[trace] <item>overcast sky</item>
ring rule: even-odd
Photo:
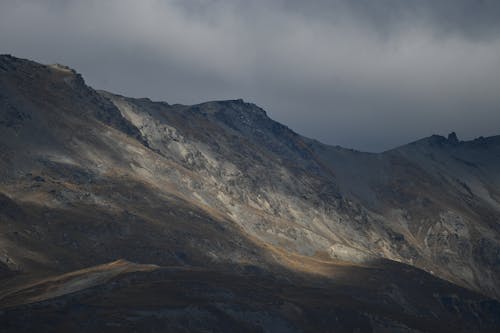
[[[500,134],[500,0],[494,0],[200,0],[0,0],[0,52],[47,63],[63,63],[80,71],[90,86],[135,97],[148,97],[173,103],[191,104],[209,100],[242,98],[266,109],[269,115],[300,133],[327,143],[370,151],[381,151],[435,133],[444,135],[455,130],[461,139]]]

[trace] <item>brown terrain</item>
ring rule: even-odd
[[[241,100],[217,101],[190,106],[125,97],[89,88],[77,72],[62,65],[45,65],[8,56],[0,56],[0,332],[238,332],[499,332],[500,321],[500,137],[481,138],[463,143],[453,133],[449,137],[433,136],[377,155],[326,145],[301,136],[267,117],[265,110]]]

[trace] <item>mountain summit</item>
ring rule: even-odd
[[[500,324],[500,136],[460,142],[455,134],[429,137],[377,155],[327,145],[300,135],[268,117],[264,110],[243,100],[215,101],[191,106],[131,98],[89,88],[77,72],[61,65],[48,66],[10,56],[0,56],[0,279],[0,323],[6,332],[35,331],[265,331],[269,332],[332,331],[494,331]]]

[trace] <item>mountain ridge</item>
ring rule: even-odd
[[[499,299],[500,239],[498,226],[500,213],[500,147],[498,136],[462,142],[455,137],[431,137],[381,153],[365,153],[327,145],[302,136],[272,119],[258,106],[241,100],[215,101],[189,106],[132,98],[91,89],[76,72],[60,66],[46,66],[10,57],[0,56],[0,223],[0,239],[4,252],[0,262],[8,268],[7,276],[17,271],[18,278],[37,279],[37,275],[62,274],[124,258],[137,263],[163,266],[214,267],[266,271],[280,278],[290,277],[298,289],[304,278],[292,279],[293,272],[323,276],[334,284],[336,271],[342,267],[364,267],[363,275],[370,279],[370,271],[382,278],[391,272],[398,276],[413,266],[429,273],[415,273],[437,289],[422,289],[428,303],[435,296],[450,297],[437,281],[443,279],[457,285],[460,304],[479,304],[484,298],[476,293]],[[397,293],[404,293],[403,309],[411,316],[420,316],[412,307],[413,297],[403,281],[391,280],[397,287],[382,284],[375,292],[398,299]],[[357,284],[350,287],[356,295],[365,287],[352,275]],[[476,310],[464,305],[464,313],[477,317]],[[453,317],[449,309],[441,303],[435,307]],[[371,312],[376,310],[368,301],[361,301]],[[487,317],[484,325],[494,325],[494,318]],[[405,325],[415,325],[412,319],[405,317]],[[396,265],[384,260],[401,262]]]

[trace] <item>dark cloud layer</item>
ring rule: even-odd
[[[133,96],[146,96],[170,102],[193,103],[214,99],[243,98],[265,107],[271,116],[303,134],[329,143],[375,151],[386,149],[430,134],[457,131],[463,138],[500,133],[500,1],[488,0],[322,0],[313,1],[285,0],[140,0],[1,0],[0,5],[0,51],[48,63],[58,62],[70,65],[82,72],[88,83],[96,87]]]
[[[456,35],[473,39],[483,39],[496,38],[500,30],[500,2],[495,0],[355,0],[318,0],[311,2],[306,2],[298,0],[283,1],[291,8],[314,17],[322,17],[328,19],[335,19],[347,15],[365,25],[385,34],[392,35],[400,29],[416,24],[424,24],[429,26],[435,34],[443,36]]]

